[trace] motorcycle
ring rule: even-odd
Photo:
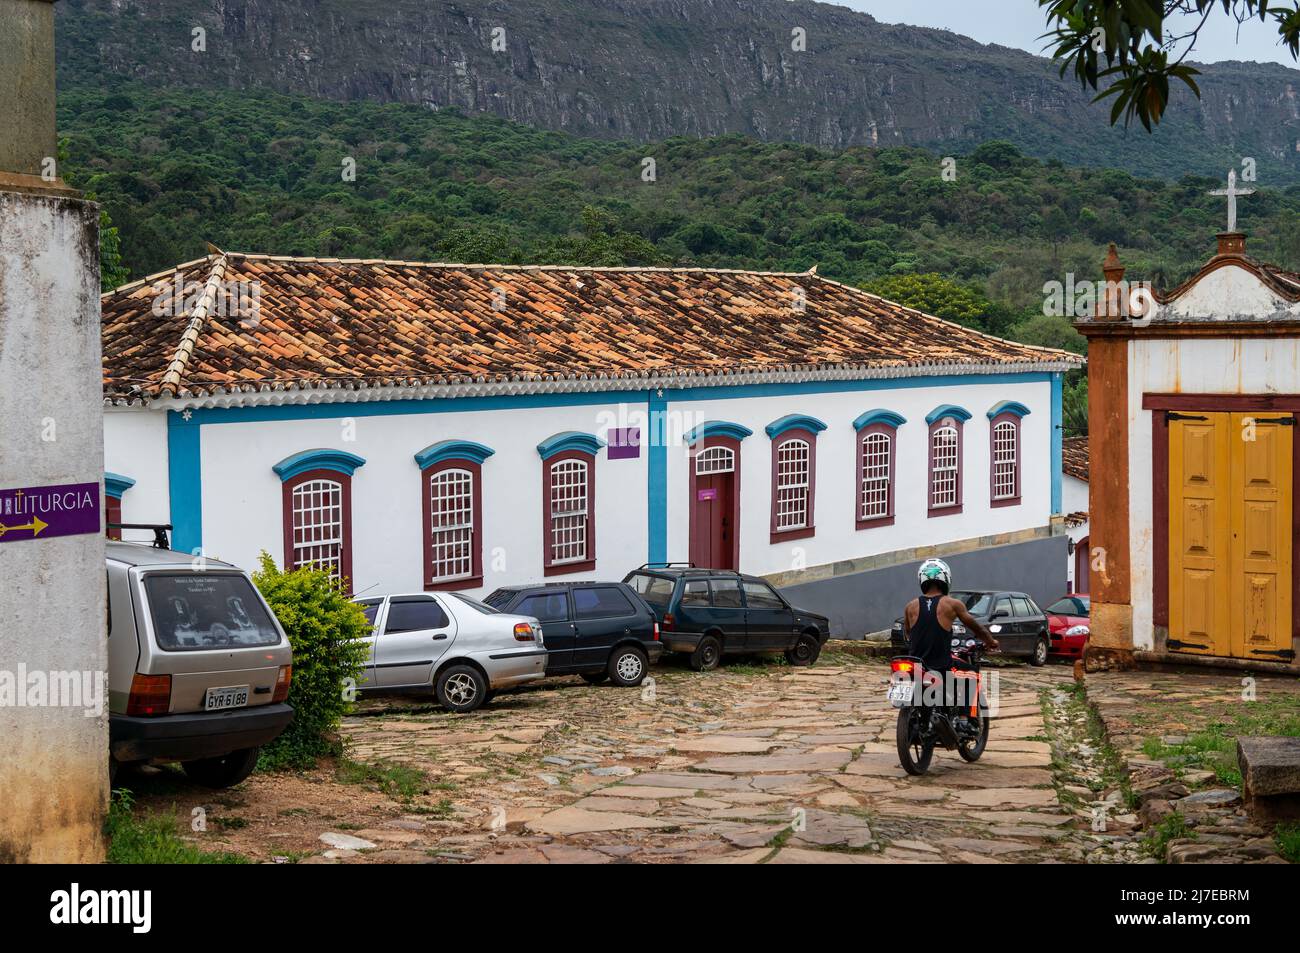
[[[941,676],[924,669],[920,659],[912,656],[899,656],[892,659],[888,701],[899,710],[896,733],[898,755],[904,770],[910,775],[921,775],[928,771],[936,745],[956,751],[963,760],[973,763],[980,758],[986,747],[989,734],[988,706],[980,670],[983,646],[978,640],[961,637],[952,639],[953,656],[970,665],[970,670],[949,669],[953,684],[945,686]]]

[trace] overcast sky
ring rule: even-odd
[[[1045,15],[1034,0],[829,0],[868,13],[883,22],[942,28],[985,42],[1019,48],[1042,55],[1043,41],[1038,39],[1045,31]],[[1297,65],[1284,46],[1278,45],[1275,24],[1253,21],[1238,30],[1236,22],[1217,12],[1203,31],[1190,58],[1202,62],[1231,60],[1275,61],[1296,69]]]

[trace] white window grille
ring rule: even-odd
[[[725,447],[709,447],[698,453],[696,457],[696,475],[706,475],[718,473],[734,472],[735,466],[735,452]]]
[[[313,567],[327,571],[333,579],[339,579],[342,573],[343,519],[342,506],[343,488],[340,483],[328,480],[310,480],[297,485],[292,492],[293,568]]]
[[[1017,497],[1017,430],[1017,426],[1009,421],[1001,421],[993,427],[993,500],[1011,499]]]
[[[564,460],[550,466],[551,564],[561,564],[583,561],[588,558],[588,463],[577,460]]]
[[[861,454],[861,485],[860,518],[866,520],[889,516],[891,438],[888,434],[876,432],[867,435],[862,441]]]
[[[431,476],[429,498],[431,537],[430,544],[431,582],[447,582],[473,577],[473,530],[474,514],[473,477],[471,472],[461,469],[447,469]]]
[[[810,482],[810,444],[802,439],[789,439],[777,447],[776,528],[778,532],[804,528],[809,525],[808,502]]]
[[[957,505],[958,469],[958,433],[955,427],[944,426],[934,430],[932,437],[932,457],[933,461],[931,495],[931,508],[939,508]]]

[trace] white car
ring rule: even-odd
[[[372,625],[362,691],[396,691],[422,688],[432,690],[441,704],[452,712],[467,712],[478,708],[499,691],[544,678],[547,659],[541,624],[536,618],[502,613],[472,598],[451,592],[403,594],[356,599]]]

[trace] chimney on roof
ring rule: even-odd
[[[1242,231],[1216,233],[1216,237],[1218,244],[1217,257],[1245,257],[1245,246],[1246,236]]]
[[[0,0],[0,87],[4,92],[0,99],[0,170],[0,189],[66,194],[71,191],[62,181],[57,165],[57,146],[55,108],[54,0]]]
[[[1119,258],[1116,245],[1112,242],[1108,247],[1108,253],[1102,265],[1105,281],[1105,285],[1096,302],[1096,319],[1102,321],[1123,320],[1123,295],[1120,287],[1126,270]]]

